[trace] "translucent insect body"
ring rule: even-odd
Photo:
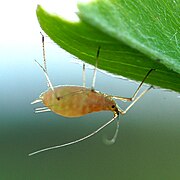
[[[41,33],[42,36],[43,56],[44,63],[44,67],[42,66],[35,60],[36,62],[41,68],[44,72],[47,82],[49,89],[45,92],[40,95],[38,99],[31,103],[32,104],[36,103],[41,102],[46,106],[44,107],[35,109],[35,113],[43,112],[52,111],[57,114],[67,117],[77,117],[85,115],[89,113],[96,112],[104,110],[112,111],[114,113],[114,117],[95,131],[88,135],[77,140],[67,143],[60,145],[54,146],[39,150],[29,154],[29,156],[45,151],[62,147],[77,143],[86,139],[94,135],[104,128],[112,122],[118,118],[119,114],[123,115],[148,91],[153,87],[151,86],[145,90],[138,96],[137,95],[143,83],[153,69],[150,70],[144,78],[132,97],[131,98],[116,96],[105,94],[99,92],[94,89],[95,83],[98,60],[100,50],[99,46],[96,57],[96,64],[94,70],[93,79],[91,88],[85,88],[85,64],[83,64],[83,86],[69,86],[69,85],[54,87],[53,86],[49,78],[47,71],[45,55],[44,41],[44,37]],[[115,99],[126,101],[133,101],[124,111],[119,107],[114,100]],[[119,121],[117,121],[117,126],[116,131],[113,138],[108,142],[110,143],[114,143],[118,133],[119,125]]]

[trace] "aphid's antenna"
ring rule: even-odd
[[[90,134],[84,137],[74,141],[60,145],[55,146],[46,148],[44,149],[39,150],[29,154],[29,156],[30,156],[46,151],[59,148],[67,146],[78,143],[79,142],[80,142],[89,138],[96,134],[111,123],[119,116],[115,111],[114,116],[110,121],[109,121],[96,130]]]
[[[83,87],[87,86],[86,85],[85,70],[85,63],[83,63]]]
[[[110,145],[114,144],[117,138],[119,130],[120,120],[120,119],[118,119],[116,124],[116,128],[113,138],[109,140],[110,139],[104,138],[103,140],[105,144]],[[118,117],[120,118],[120,116]]]
[[[99,56],[100,50],[101,47],[99,46],[97,51],[96,58],[96,62],[94,70],[93,78],[92,82],[92,86],[91,89],[94,90],[95,85],[96,75],[98,63]]]

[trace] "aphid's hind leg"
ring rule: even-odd
[[[44,72],[47,82],[49,87],[54,91],[54,88],[52,84],[46,71],[39,63],[39,62],[35,60],[35,61],[40,67]]]
[[[83,87],[86,87],[86,83],[85,70],[85,63],[83,63],[83,75],[82,73],[83,77]]]
[[[38,98],[40,99],[37,99],[32,102],[31,103],[31,104],[35,104],[43,101],[41,100],[43,99]]]
[[[40,33],[42,37],[42,42],[43,56],[44,68],[47,74],[47,68],[46,61],[45,48],[45,42],[44,44],[45,39],[43,34],[42,33],[41,31]]]
[[[41,67],[45,74],[47,81],[47,86],[53,90],[54,92],[54,89],[51,82],[50,81],[49,76],[48,78],[47,67],[46,62],[45,47],[45,42],[44,44],[45,39],[43,34],[42,33],[41,31],[40,33],[42,37],[42,42],[43,56],[44,67],[43,67],[35,60],[37,64]]]
[[[42,107],[40,108],[35,108],[35,113],[49,112],[52,111],[48,108],[46,107]]]
[[[96,62],[94,70],[93,78],[92,83],[91,90],[94,90],[95,86],[96,75],[98,63],[98,60],[100,51],[100,47],[99,45],[96,55]]]

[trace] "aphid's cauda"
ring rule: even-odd
[[[126,97],[114,96],[98,92],[94,89],[99,55],[100,51],[100,47],[98,47],[96,58],[96,63],[93,76],[92,87],[90,88],[85,87],[85,64],[83,64],[83,86],[71,86],[67,85],[55,87],[54,88],[49,78],[47,71],[45,55],[44,41],[44,37],[41,32],[42,38],[44,68],[36,61],[41,68],[44,72],[47,82],[49,89],[41,94],[38,99],[31,103],[33,104],[41,102],[46,106],[41,108],[36,108],[35,111],[37,113],[41,112],[52,111],[57,114],[67,117],[77,117],[85,115],[89,113],[101,111],[103,110],[112,111],[114,115],[113,118],[106,123],[90,134],[77,140],[67,143],[39,150],[35,152],[29,154],[29,156],[45,151],[62,147],[77,143],[86,139],[94,135],[104,128],[112,122],[118,118],[119,114],[124,115],[142,96],[152,88],[152,86],[145,90],[138,96],[137,95],[143,83],[153,69],[150,70],[144,78],[135,92],[132,97],[128,98]],[[117,99],[123,101],[133,101],[124,111],[119,107],[113,99]],[[117,136],[119,124],[119,121],[117,121],[117,126],[116,131],[113,138],[108,142],[114,143]]]

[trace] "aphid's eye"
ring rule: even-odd
[[[58,102],[60,99],[60,97],[57,97]]]
[[[115,108],[115,105],[110,106],[113,108]]]

